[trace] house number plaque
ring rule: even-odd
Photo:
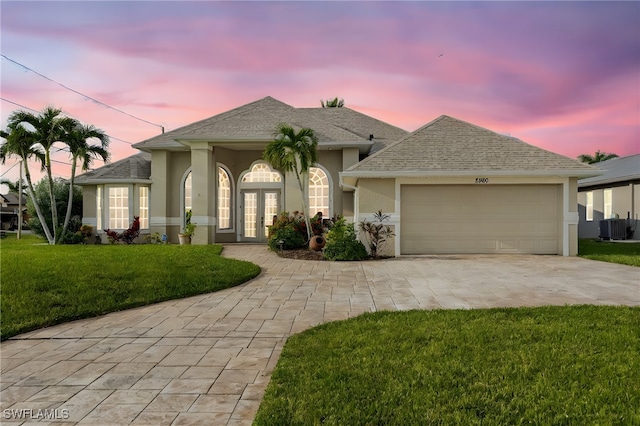
[[[477,177],[476,179],[475,177],[475,183],[478,184],[488,184],[489,182],[489,178],[485,177],[481,178]]]

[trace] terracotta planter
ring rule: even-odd
[[[309,247],[310,249],[315,251],[319,251],[323,249],[326,243],[325,237],[321,236],[313,236],[310,241],[309,243]]]
[[[186,245],[191,244],[191,237],[187,235],[179,234],[178,236],[180,245]]]

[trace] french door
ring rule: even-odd
[[[266,242],[268,237],[268,226],[272,224],[273,217],[278,215],[280,208],[280,189],[246,189],[241,191],[241,207],[242,211],[241,218],[242,240],[249,242]]]

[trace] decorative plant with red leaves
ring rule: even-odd
[[[105,229],[104,232],[108,235],[109,241],[113,244],[121,242],[121,241],[127,244],[133,244],[135,240],[140,234],[140,223],[139,216],[134,216],[134,220],[128,229],[120,233],[117,232],[110,229]]]

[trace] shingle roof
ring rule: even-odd
[[[640,154],[636,154],[630,156],[622,157],[618,157],[598,163],[592,165],[603,171],[603,175],[599,176],[582,179],[578,181],[578,187],[584,187],[629,181],[640,180]]]
[[[347,170],[344,175],[360,176],[380,172],[397,173],[407,175],[458,173],[477,171],[501,173],[514,172],[541,174],[560,172],[565,175],[578,176],[593,175],[598,169],[561,155],[527,144],[516,138],[499,134],[484,128],[447,116],[443,115],[384,149],[358,163]]]
[[[319,146],[329,143],[369,143],[369,134],[379,135],[385,138],[397,139],[407,132],[347,108],[295,108],[271,97],[266,97],[259,100],[146,140],[134,145],[135,148],[144,150],[162,148],[185,148],[178,140],[209,140],[214,141],[229,140],[269,141],[273,139],[273,132],[278,124],[287,123],[296,128],[312,128],[319,140]]]
[[[301,108],[297,110],[314,116],[354,133],[364,139],[369,139],[370,135],[374,136],[373,141],[374,143],[371,149],[371,154],[375,152],[407,135],[407,131],[346,107],[338,108]]]
[[[134,182],[146,181],[150,182],[151,170],[151,155],[147,153],[139,153],[123,159],[106,165],[78,176],[75,182],[79,185],[89,185],[115,182],[119,181]]]

